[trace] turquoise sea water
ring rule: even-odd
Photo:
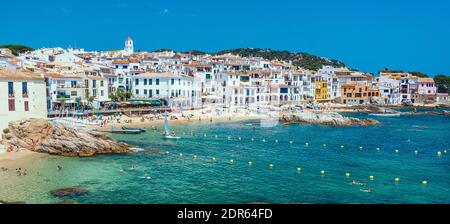
[[[383,125],[367,127],[333,127],[310,125],[280,125],[270,128],[262,128],[258,120],[226,123],[195,123],[171,127],[181,136],[182,140],[164,140],[159,132],[149,130],[141,135],[112,135],[117,139],[146,149],[146,151],[131,155],[108,155],[89,158],[74,158],[48,157],[30,165],[28,177],[9,176],[11,183],[4,185],[0,191],[0,199],[20,200],[35,203],[45,203],[69,200],[81,203],[246,203],[255,202],[278,203],[450,203],[450,117],[420,115],[397,118],[377,118]],[[59,199],[50,195],[49,191],[59,187],[81,186],[91,192],[86,195]],[[368,182],[368,186],[351,185],[352,180]],[[64,165],[62,171],[56,171],[56,164]],[[373,193],[362,192],[370,187]],[[367,115],[350,114],[359,118]],[[255,131],[249,124],[256,124]],[[440,150],[443,156],[436,156]],[[423,179],[427,181],[427,185],[422,184]],[[401,179],[397,184],[395,178]],[[252,161],[251,167],[247,161]],[[370,181],[369,176],[375,177]]]

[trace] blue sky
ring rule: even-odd
[[[2,9],[0,36],[0,44],[25,44],[36,48],[59,46],[66,47],[70,45],[92,50],[122,49],[126,35],[131,35],[135,41],[135,49],[148,50],[167,48],[184,51],[194,49],[210,51],[242,47],[255,47],[307,52],[321,56],[342,60],[350,67],[372,72],[388,67],[393,69],[418,70],[433,75],[440,73],[450,75],[450,0],[334,0],[318,0],[312,1],[300,0],[254,1],[236,0],[218,1],[196,0],[183,1],[103,0],[54,1],[50,0],[39,1],[7,1],[1,3]]]

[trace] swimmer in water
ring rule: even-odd
[[[135,170],[135,166],[133,164],[130,169],[131,170]]]
[[[372,193],[373,191],[373,189],[371,188],[367,189],[368,190],[364,189],[359,189],[363,192],[368,193]]]
[[[360,185],[367,186],[367,182],[362,182],[362,183],[355,180],[352,180],[352,185]]]
[[[57,166],[57,171],[61,171],[62,170],[62,166],[58,165]]]

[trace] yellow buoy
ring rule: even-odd
[[[416,151],[415,149],[414,154],[416,154],[417,156],[418,152],[417,149]]]
[[[437,154],[437,156],[441,156],[442,155],[440,151],[438,151]]]
[[[350,177],[350,173],[347,172],[345,175],[346,177]]]
[[[298,171],[296,172],[301,172],[301,168],[299,167],[298,166],[296,170]]]
[[[399,181],[400,183],[400,178],[395,178],[394,181],[398,183]]]
[[[344,145],[339,146],[342,148],[344,148]]]
[[[305,143],[305,146],[308,146],[309,144],[310,143]]]
[[[269,168],[272,169],[273,168],[273,164],[269,164]]]
[[[214,157],[211,158],[213,159],[211,160],[216,161],[216,158]]]
[[[196,159],[197,157],[197,155],[194,155],[193,158]]]
[[[394,151],[397,153],[399,153],[399,150],[397,149]]]
[[[370,181],[371,180],[374,180],[374,176],[369,176]]]
[[[326,173],[324,172],[326,171],[322,170],[320,171],[321,175],[324,175]]]
[[[290,144],[293,144],[293,141],[289,141]]]
[[[422,183],[422,185],[427,185],[427,181],[425,180],[423,180]]]
[[[378,147],[375,149],[378,151],[380,151],[380,148]]]
[[[178,155],[181,157],[184,155],[181,153]]]
[[[166,154],[169,154],[171,152],[167,151],[166,150]]]
[[[361,150],[364,148],[361,146],[358,148]]]
[[[229,164],[233,164],[234,162],[234,160],[232,158],[229,162],[231,163]]]
[[[241,140],[241,137],[238,137],[238,140]]]
[[[252,161],[249,161],[248,164],[250,166],[253,164]]]
[[[448,153],[447,152],[447,150],[444,150],[444,154]]]

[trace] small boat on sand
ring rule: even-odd
[[[124,126],[122,126],[122,130],[137,130],[142,132],[146,132],[146,130],[142,128],[132,128]]]
[[[369,116],[373,116],[384,117],[399,117],[402,115],[399,113],[373,113],[369,114]]]
[[[143,132],[140,130],[109,130],[111,131],[107,131],[107,132],[119,134],[138,134]]]
[[[124,129],[123,127],[120,129],[116,129],[112,126],[111,125],[111,129],[107,131],[106,132],[118,134],[138,134],[143,132],[146,130],[134,129]]]

